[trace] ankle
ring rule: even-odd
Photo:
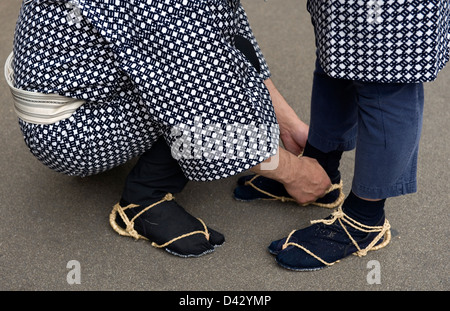
[[[296,172],[301,171],[298,166],[301,165],[299,158],[282,148],[279,148],[277,153],[278,161],[277,165],[272,168],[274,169],[263,169],[261,164],[265,163],[267,164],[274,161],[273,157],[258,165],[250,169],[254,173],[277,181],[283,184],[290,184],[298,178]]]
[[[309,157],[316,159],[319,163],[324,169],[333,183],[338,183],[340,180],[340,174],[339,170],[340,162],[343,152],[344,151],[335,150],[328,152],[323,152],[313,146],[307,141],[304,151],[303,155]]]
[[[345,214],[351,218],[366,225],[373,226],[378,225],[384,216],[384,207],[386,199],[376,200],[366,200],[356,196],[352,191],[345,200],[342,208]]]

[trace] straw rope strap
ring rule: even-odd
[[[342,204],[345,198],[343,191],[343,184],[342,179],[339,184],[333,184],[327,191],[325,195],[335,190],[339,189],[340,191],[338,199],[334,202],[330,203],[322,203],[318,202],[306,203],[300,205],[302,206],[315,205],[321,207],[333,209]],[[253,187],[256,190],[270,197],[272,199],[264,199],[267,200],[278,200],[282,202],[295,202],[295,199],[291,198],[292,197],[278,196],[273,194],[258,187],[253,183],[257,178],[262,175],[255,175],[254,177],[244,183],[244,185]]]
[[[131,237],[135,238],[136,240],[141,239],[148,240],[147,238],[139,234],[134,228],[134,221],[141,215],[155,206],[164,202],[174,200],[173,194],[168,193],[164,198],[157,202],[145,208],[134,216],[131,221],[125,213],[125,210],[135,208],[140,205],[131,204],[125,207],[121,207],[119,203],[114,206],[112,211],[110,215],[110,224],[112,227],[119,235]],[[184,234],[178,237],[176,237],[165,243],[159,246],[156,242],[152,242],[152,246],[159,248],[163,248],[181,239],[197,234],[204,234],[208,241],[210,236],[207,228],[205,224],[201,219],[197,218],[203,226],[204,231],[199,230]],[[119,226],[116,221],[117,214],[119,214],[126,226],[125,230]]]
[[[388,245],[391,239],[390,225],[387,219],[382,226],[368,226],[360,223],[349,217],[343,212],[342,207],[339,207],[337,211],[333,212],[331,219],[324,219],[311,221],[311,224],[323,223],[326,225],[330,225],[337,221],[338,221],[351,241],[358,250],[353,254],[360,257],[366,256],[369,251],[376,251]],[[360,231],[368,233],[378,232],[379,233],[367,247],[363,249],[360,248],[358,244],[350,234],[347,229],[344,223]],[[289,235],[285,243],[282,248],[284,249],[291,245],[300,248],[308,254],[327,266],[333,265],[340,261],[338,260],[332,263],[327,262],[303,246],[297,243],[288,241],[297,230],[293,230]],[[382,237],[384,239],[380,244],[376,245]]]

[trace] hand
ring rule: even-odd
[[[308,136],[309,126],[304,123],[299,119],[292,121],[298,121],[291,124],[286,126],[286,124],[280,125],[280,137],[286,150],[296,155],[300,155],[303,151],[305,147],[307,140]]]
[[[307,157],[300,157],[296,166],[293,170],[295,173],[295,178],[288,182],[283,183],[287,192],[300,204],[305,204],[316,201],[319,198],[323,197],[331,187],[331,182],[328,176],[322,167],[315,159]]]
[[[317,160],[307,157],[298,157],[287,151],[279,147],[278,154],[278,166],[271,169],[262,169],[262,165],[257,165],[251,169],[254,173],[276,180],[283,184],[287,192],[300,204],[304,204],[316,201],[319,198],[324,196],[331,187],[331,182],[328,176]],[[271,158],[265,161],[271,161],[274,159]]]

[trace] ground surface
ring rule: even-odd
[[[108,225],[109,212],[119,197],[124,179],[133,162],[103,174],[83,179],[60,175],[51,171],[38,162],[29,152],[23,141],[13,110],[13,104],[3,76],[0,79],[0,173],[0,290],[261,290],[294,291],[301,290],[449,290],[449,202],[449,171],[450,132],[449,128],[450,72],[447,67],[437,81],[426,85],[426,99],[425,116],[418,171],[419,193],[389,200],[387,204],[387,215],[393,227],[393,240],[387,248],[370,254],[364,258],[351,257],[330,268],[310,273],[297,273],[280,268],[267,251],[268,244],[273,240],[287,235],[291,230],[308,225],[309,220],[326,216],[330,211],[311,207],[302,208],[295,205],[272,202],[244,203],[235,201],[231,196],[237,177],[205,184],[192,182],[176,199],[189,211],[226,236],[227,242],[213,254],[195,259],[182,259],[152,247],[148,243],[118,236]],[[312,74],[314,59],[314,38],[304,0],[274,0],[270,1],[242,0],[247,10],[252,26],[271,68],[274,82],[302,119],[308,122]],[[0,63],[3,64],[11,50],[14,27],[20,4],[19,0],[1,0],[0,5]],[[342,171],[346,194],[350,188],[354,154],[345,153],[342,163]],[[81,285],[69,285],[66,278],[71,269],[66,266],[70,260],[79,261],[81,269]],[[367,282],[368,262],[375,259],[380,263],[381,283],[372,285]]]

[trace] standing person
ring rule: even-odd
[[[424,83],[435,79],[449,59],[450,21],[450,9],[448,0],[419,1],[415,0],[393,1],[374,0],[368,1],[327,1],[309,0],[307,6],[312,18],[317,43],[317,57],[312,90],[310,131],[303,155],[317,159],[327,172],[331,180],[340,180],[339,163],[343,152],[356,148],[354,171],[351,191],[337,211],[324,220],[313,221],[311,226],[293,232],[286,238],[272,242],[268,250],[276,256],[276,261],[285,268],[302,271],[320,269],[331,265],[353,253],[362,257],[369,251],[381,248],[390,242],[390,223],[386,220],[384,207],[387,198],[417,192],[416,178],[419,143],[421,132],[424,101]],[[239,192],[254,198],[256,194],[254,189],[240,185]],[[264,189],[272,181],[260,179],[260,187]]]
[[[280,133],[290,150],[301,150],[305,145],[309,128],[294,113],[270,80],[270,72],[252,33],[244,10],[238,0],[198,1],[176,0],[25,0],[22,6],[15,33],[14,50],[6,65],[6,77],[10,84],[20,125],[26,144],[39,160],[55,171],[74,176],[87,176],[105,171],[122,164],[134,157],[141,156],[127,177],[121,199],[111,213],[110,222],[115,231],[122,235],[150,240],[155,246],[182,257],[198,256],[211,252],[224,242],[224,236],[206,225],[175,202],[172,194],[181,192],[188,180],[207,181],[229,177],[248,169],[281,182],[299,202],[313,201],[324,194],[331,184],[326,173],[316,160],[309,158],[300,159],[278,146]]]

